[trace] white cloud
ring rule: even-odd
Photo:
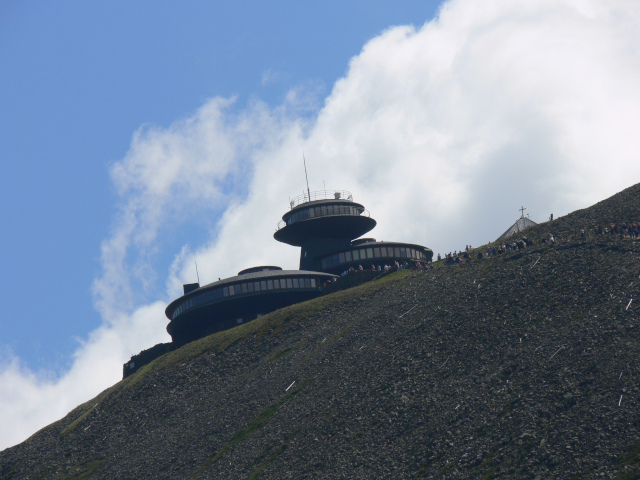
[[[104,325],[90,334],[89,338],[77,347],[71,369],[58,378],[47,372],[33,373],[9,352],[5,352],[0,368],[0,449],[19,443],[39,429],[61,418],[78,405],[88,400],[122,378],[122,364],[132,353],[167,340],[168,336],[163,330],[166,322],[162,320],[165,302],[157,302],[139,308],[132,314],[111,319],[110,325]]]
[[[337,82],[316,117],[308,119],[313,104],[300,88],[274,109],[256,100],[240,113],[233,113],[232,100],[213,99],[191,116],[165,129],[144,127],[135,136],[127,156],[112,168],[113,180],[122,198],[112,235],[102,245],[104,273],[95,283],[96,303],[106,322],[78,351],[72,370],[58,379],[40,379],[13,360],[2,369],[0,400],[1,445],[8,445],[118,380],[121,364],[129,355],[166,339],[162,307],[181,293],[181,283],[192,280],[193,260],[197,260],[201,280],[205,283],[254,265],[273,264],[295,269],[299,250],[273,241],[272,233],[290,198],[305,189],[302,151],[306,155],[311,188],[350,189],[380,225],[370,234],[382,240],[403,240],[427,245],[442,253],[495,239],[515,220],[523,203],[537,222],[593,203],[639,181],[640,73],[640,9],[635,2],[582,0],[493,1],[453,0],[443,5],[439,18],[419,28],[393,27],[367,43],[360,54],[351,60],[347,74]],[[208,241],[164,253],[160,233],[187,227],[203,214],[215,219]],[[175,256],[168,271],[158,270],[159,254]],[[158,292],[156,284],[166,277],[166,290]],[[161,299],[146,306],[146,295]]]

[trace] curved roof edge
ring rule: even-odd
[[[170,302],[165,309],[165,314],[174,308],[174,306],[180,302],[185,298],[196,296],[204,291],[214,288],[222,287],[249,280],[292,276],[323,277],[328,278],[337,277],[336,275],[318,271],[298,270],[281,270],[265,270],[257,272],[248,273],[227,278],[204,285],[177,298]]]

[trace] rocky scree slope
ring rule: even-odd
[[[422,273],[401,271],[374,282],[283,309],[239,327],[196,341],[161,357],[20,444],[0,452],[0,479],[166,479],[404,478],[640,479],[640,241],[616,235],[580,237],[579,230],[593,225],[640,220],[640,186],[635,186],[597,205],[533,229],[526,234],[536,240],[552,231],[557,242],[454,267],[443,267]]]

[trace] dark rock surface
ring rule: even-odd
[[[19,445],[0,452],[0,479],[91,478],[95,479],[198,478],[208,479],[473,478],[561,479],[640,478],[640,240],[620,235],[593,235],[593,225],[640,221],[640,186],[634,186],[599,204],[526,231],[537,243],[523,250],[475,262],[421,272],[401,271],[372,282],[274,312],[253,322],[205,338],[162,356]],[[551,233],[557,238],[553,245],[538,242]]]

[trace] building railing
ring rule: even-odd
[[[321,191],[306,192],[301,195],[297,196],[290,200],[290,208],[293,209],[298,205],[312,201],[333,199],[334,200],[344,199],[349,201],[353,200],[351,192],[342,190],[325,190]]]
[[[345,207],[345,210],[339,211],[334,208],[333,212],[321,213],[320,207],[315,207],[313,215],[309,215],[309,211],[305,210],[298,212],[285,220],[279,221],[276,230],[277,231],[288,225],[315,218],[334,216],[363,216],[370,217],[370,214],[368,210],[359,210],[353,207]],[[320,211],[315,211],[317,209]]]

